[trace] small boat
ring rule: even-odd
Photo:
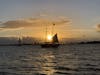
[[[60,44],[59,43],[58,37],[56,32],[56,34],[52,37],[52,41],[50,42],[46,42],[41,44],[41,47],[44,48],[51,48],[49,47],[54,48],[58,48]]]

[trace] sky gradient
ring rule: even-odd
[[[46,24],[44,22],[44,18],[47,23],[48,21],[51,25],[52,19],[56,19],[52,22],[56,22],[55,32],[57,32],[61,38],[70,38],[91,39],[96,40],[100,38],[100,32],[99,34],[100,28],[100,0],[0,0],[0,27],[1,25],[0,33],[0,37],[5,36],[18,36],[22,35],[25,36],[29,36],[38,37],[39,35],[44,33],[43,29],[43,25],[42,28],[42,30],[40,25]],[[24,23],[22,23],[23,21],[24,18]],[[19,24],[19,20],[21,21]],[[9,22],[10,20],[10,24]],[[12,22],[13,20],[13,24]],[[33,23],[35,24],[32,24]]]

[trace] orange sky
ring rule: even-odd
[[[57,24],[54,30],[55,33],[58,33],[59,38],[71,38],[86,39],[99,40],[100,38],[100,2],[99,0],[80,0],[82,1],[76,0],[9,0],[3,1],[5,0],[0,0],[0,37],[7,36],[5,37],[12,36],[30,36],[34,37],[41,38],[44,36],[45,32],[44,24],[45,25],[49,26],[53,23]]]

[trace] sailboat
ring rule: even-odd
[[[18,46],[22,46],[22,39],[20,37],[18,40]]]
[[[41,47],[44,48],[48,48],[52,47],[55,48],[59,47],[60,44],[59,43],[58,37],[57,33],[53,35],[50,42],[45,42],[41,44]],[[47,35],[47,27],[46,29],[46,37]],[[52,32],[53,34],[53,30],[52,28]],[[55,26],[55,24],[52,25]]]

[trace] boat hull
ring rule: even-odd
[[[58,48],[60,44],[41,44],[41,47],[44,48]]]

